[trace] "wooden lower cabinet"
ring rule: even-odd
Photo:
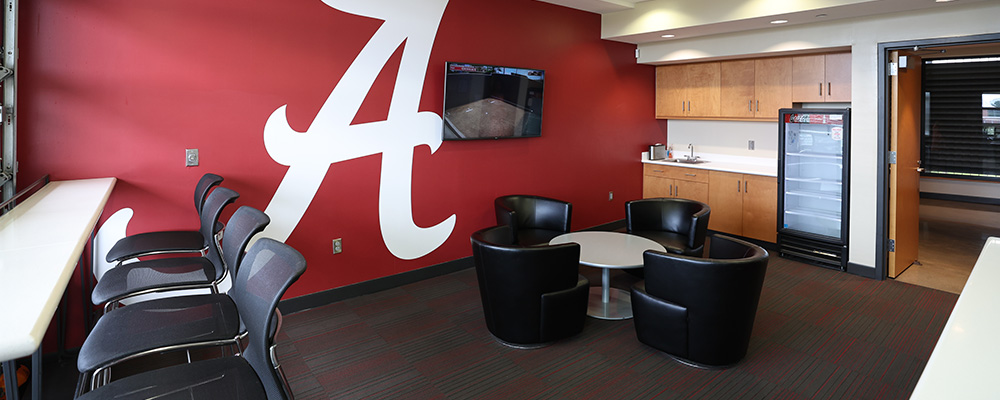
[[[653,164],[644,164],[643,189],[643,198],[667,197],[676,198],[685,198],[707,203],[709,198],[708,171],[690,168],[664,166]]]
[[[709,190],[708,203],[711,209],[708,228],[717,231],[752,238],[769,242],[776,242],[777,195],[777,181],[775,177],[714,171],[709,171]]]

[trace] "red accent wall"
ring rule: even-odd
[[[225,176],[225,185],[243,194],[236,204],[265,208],[287,169],[269,158],[262,141],[263,124],[274,109],[286,104],[290,126],[303,132],[348,67],[381,23],[335,10],[318,0],[273,1],[251,0],[81,0],[71,1],[37,0],[21,3],[18,83],[19,183],[26,184],[47,172],[56,180],[110,176],[120,179],[103,217],[125,206],[136,210],[128,233],[174,228],[193,229],[197,224],[192,198],[193,185],[205,171]],[[441,114],[445,60],[546,69],[544,118],[541,138],[491,141],[444,142],[434,155],[424,146],[414,149],[412,210],[417,226],[430,226],[456,213],[457,228],[442,246],[425,257],[406,261],[393,257],[382,242],[378,220],[380,154],[334,164],[302,221],[286,242],[300,250],[310,263],[306,273],[285,297],[300,296],[470,256],[469,233],[494,223],[492,199],[503,194],[528,193],[564,199],[574,203],[573,228],[579,229],[624,218],[624,200],[642,197],[639,154],[649,143],[665,141],[664,127],[653,118],[654,69],[634,63],[634,45],[601,40],[599,15],[530,0],[451,0],[443,16],[429,64],[420,108]],[[401,50],[397,50],[371,91],[354,122],[376,121],[386,116]],[[81,343],[79,282],[74,279],[69,294],[72,328],[69,346]],[[201,166],[183,167],[184,148],[200,148]],[[344,253],[332,256],[332,238],[343,238]]]

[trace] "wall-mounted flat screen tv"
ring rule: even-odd
[[[444,123],[443,140],[518,138],[537,137],[541,135],[544,70],[455,62],[446,62],[443,119]]]

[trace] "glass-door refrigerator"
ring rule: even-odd
[[[840,109],[779,109],[779,192],[778,243],[781,256],[797,259],[815,265],[842,270],[846,270],[848,229],[849,130],[850,108]]]

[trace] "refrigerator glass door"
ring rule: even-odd
[[[783,121],[784,125],[784,195],[783,228],[802,232],[831,237],[837,240],[842,240],[842,216],[844,152],[844,127],[842,114],[816,114],[800,113],[791,115]]]

